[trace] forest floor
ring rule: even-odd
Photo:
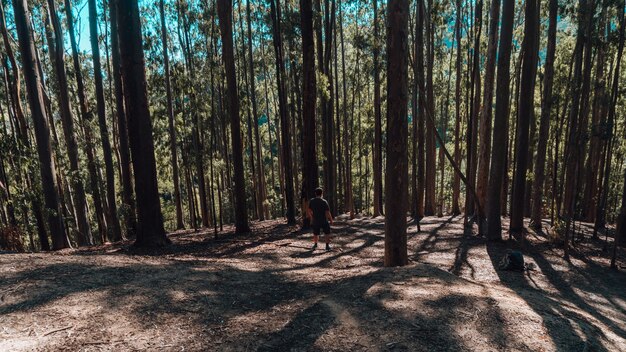
[[[463,235],[463,217],[424,218],[420,234],[411,222],[408,239],[410,265],[400,268],[383,268],[384,230],[383,217],[336,221],[333,251],[310,251],[311,235],[272,221],[253,223],[253,233],[235,237],[230,227],[215,240],[212,232],[181,231],[169,235],[174,243],[165,249],[145,252],[133,249],[128,242],[52,253],[0,254],[0,351],[388,351],[626,351],[626,272],[608,270],[608,254],[602,250],[603,242],[588,238],[578,243],[570,262],[563,261],[561,250],[551,245],[542,234],[529,233],[523,249],[526,261],[535,264],[535,269],[524,273],[495,270],[507,249],[520,248],[517,242],[488,243],[480,237]]]

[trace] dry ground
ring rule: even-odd
[[[494,270],[507,248],[517,248],[514,242],[489,244],[480,238],[463,235],[462,217],[424,218],[421,233],[411,224],[409,238],[410,265],[402,268],[382,268],[383,218],[345,220],[335,223],[336,238],[333,251],[309,251],[311,234],[302,234],[277,222],[253,223],[253,235],[236,237],[226,232],[214,241],[212,233],[179,232],[171,235],[173,245],[157,252],[136,252],[127,243],[53,253],[0,254],[0,351],[370,351],[626,351],[626,272],[610,272],[602,241],[583,240],[569,263],[561,259],[562,252],[548,244],[543,236],[530,234],[524,250],[526,260],[536,264],[536,270],[523,273]]]

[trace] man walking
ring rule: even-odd
[[[333,224],[333,219],[328,202],[323,197],[323,192],[322,188],[316,188],[315,193],[316,197],[310,200],[307,217],[311,220],[314,235],[313,238],[314,244],[311,250],[316,250],[321,230],[323,230],[325,235],[326,251],[330,251],[330,225]]]

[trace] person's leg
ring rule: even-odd
[[[313,225],[313,241],[314,243],[312,248],[314,251],[317,247],[317,246],[319,239],[320,231],[320,227],[318,226]]]
[[[327,224],[324,228],[325,237],[326,249],[326,250],[330,250],[330,245],[331,237],[330,233],[331,233],[330,229],[330,225]]]

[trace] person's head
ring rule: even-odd
[[[316,188],[315,191],[315,196],[318,197],[322,197],[323,195],[323,189],[321,188]]]

